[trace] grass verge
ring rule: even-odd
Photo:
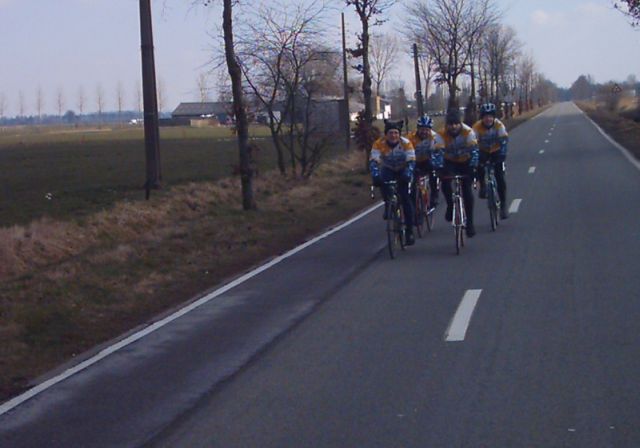
[[[370,204],[367,175],[362,170],[362,154],[354,153],[323,165],[311,179],[304,181],[284,178],[274,173],[261,176],[255,180],[255,193],[260,209],[246,213],[239,208],[239,181],[232,178],[211,182],[191,183],[175,187],[155,196],[149,202],[123,201],[104,211],[76,220],[65,221],[44,219],[22,226],[0,229],[0,333],[3,343],[0,347],[0,400],[16,394],[28,387],[32,379],[70,358],[133,327],[273,255],[294,247],[313,234]]]
[[[597,103],[593,102],[577,102],[576,104],[594,121],[615,140],[630,151],[639,161],[640,159],[640,123],[631,119],[624,109],[613,111],[608,110],[603,104]]]

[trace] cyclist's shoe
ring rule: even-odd
[[[475,236],[476,232],[473,224],[471,223],[467,223],[466,228],[466,233],[467,237],[471,238]]]
[[[430,197],[430,201],[429,206],[431,209],[435,209],[438,205],[438,195],[436,194],[432,194]]]
[[[448,205],[447,206],[447,207],[445,215],[445,219],[447,222],[451,222],[452,220],[453,214],[453,210],[452,206]]]
[[[406,246],[411,246],[415,244],[415,238],[413,232],[414,231],[410,228],[408,228],[406,232],[406,240],[405,242]]]
[[[486,184],[482,183],[480,185],[479,198],[484,199],[488,198],[487,197],[487,193]]]
[[[504,204],[501,204],[500,214],[500,218],[503,220],[504,220],[508,219],[509,215],[509,214],[506,203],[502,203]]]

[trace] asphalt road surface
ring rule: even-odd
[[[476,235],[456,257],[452,230],[438,213],[435,230],[392,261],[384,250],[384,226],[379,208],[223,293],[16,406],[0,408],[0,447],[15,447],[375,447],[640,447],[640,172],[570,103],[561,103],[512,131],[507,175],[512,215],[492,234],[485,202],[476,199]]]

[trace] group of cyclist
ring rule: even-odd
[[[433,208],[438,204],[437,182],[439,176],[447,207],[444,219],[451,222],[453,210],[451,176],[463,175],[462,190],[466,215],[466,235],[472,238],[475,234],[473,214],[474,205],[473,188],[474,178],[480,182],[479,198],[486,198],[483,168],[485,163],[491,163],[494,168],[498,192],[501,203],[500,219],[507,219],[505,163],[507,153],[508,135],[505,125],[498,119],[496,105],[487,102],[480,107],[480,119],[471,127],[463,123],[459,109],[450,109],[446,115],[444,128],[437,133],[433,128],[433,121],[427,114],[418,119],[416,129],[405,138],[401,134],[403,123],[385,120],[384,135],[374,142],[369,161],[373,185],[380,187],[383,199],[387,200],[391,192],[384,182],[396,180],[405,218],[406,244],[412,246],[415,242],[413,231],[414,223],[414,201],[410,192],[415,190],[411,185],[419,176],[428,176],[430,187],[430,203]]]

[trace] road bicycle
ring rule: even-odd
[[[462,189],[463,180],[468,176],[460,175],[442,177],[442,180],[452,180],[452,205],[453,209],[452,220],[451,222],[454,229],[456,253],[458,256],[462,247],[464,247],[464,230],[466,227],[467,220]]]
[[[431,203],[431,193],[429,185],[429,178],[426,176],[418,176],[416,180],[415,191],[415,224],[418,235],[421,239],[424,233],[424,227],[429,232],[433,229],[435,210]]]
[[[385,181],[384,184],[389,192],[388,199],[385,203],[385,217],[388,249],[391,260],[395,258],[397,249],[405,250],[405,231],[403,211],[397,187],[397,183],[394,179],[390,181]],[[373,186],[371,186],[371,194],[372,200],[375,196]]]
[[[496,231],[499,221],[499,211],[501,207],[500,197],[499,196],[497,186],[497,181],[495,175],[495,169],[493,163],[487,161],[484,165],[484,182],[486,187],[487,199],[487,203],[489,211],[492,231]]]

